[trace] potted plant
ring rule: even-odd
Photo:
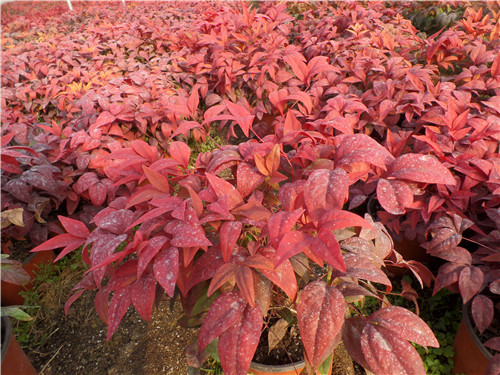
[[[498,320],[494,319],[495,313],[499,308],[500,282],[499,251],[496,245],[498,240],[498,219],[496,228],[485,235],[464,238],[464,232],[474,224],[472,222],[457,215],[451,217],[444,217],[430,226],[431,240],[423,245],[432,254],[447,261],[439,270],[434,287],[434,293],[445,287],[460,293],[464,304],[462,321],[454,344],[457,354],[454,370],[467,373],[474,371],[487,374],[497,373],[500,362],[500,354],[492,355],[486,347],[496,351],[500,351],[498,332]],[[488,212],[493,218],[498,216],[498,211],[489,209]]]
[[[103,321],[108,323],[108,341],[132,304],[143,318],[149,319],[154,303],[164,291],[173,298],[179,292],[189,324],[201,324],[197,347],[201,357],[208,345],[216,340],[220,361],[227,374],[246,374],[260,338],[264,322],[288,310],[295,317],[304,349],[305,373],[314,373],[329,357],[342,339],[352,358],[374,373],[424,372],[420,357],[409,341],[428,346],[439,346],[433,333],[418,316],[403,308],[390,306],[384,296],[391,291],[392,285],[382,268],[393,252],[391,239],[383,227],[368,216],[363,218],[342,208],[348,199],[349,185],[360,175],[352,172],[350,154],[357,149],[340,146],[344,153],[335,153],[305,169],[289,173],[289,158],[275,137],[269,135],[259,143],[252,140],[199,155],[194,166],[190,164],[190,148],[182,142],[172,142],[167,155],[160,156],[156,148],[138,140],[109,156],[109,168],[118,184],[126,180],[132,192],[117,199],[93,218],[94,229],[90,230],[81,221],[60,216],[61,223],[67,233],[59,235],[36,247],[34,252],[63,247],[60,257],[82,246],[82,258],[91,266],[84,279],[76,286],[66,305],[66,310],[85,290],[98,289],[95,300],[96,310]],[[369,316],[362,316],[352,304],[366,296],[374,297],[380,302],[377,310]],[[364,160],[354,159],[368,164],[393,162],[384,154],[377,159],[367,156]],[[343,138],[346,145],[367,140],[362,134]],[[430,281],[429,275],[418,268],[413,270],[420,280]],[[375,150],[380,146],[370,143]]]
[[[32,318],[22,310],[20,306],[1,306],[0,309],[2,335],[1,356],[2,361],[1,366],[2,373],[11,375],[20,373],[27,374],[35,374],[37,373],[30,361],[19,345],[13,333],[9,317],[13,317],[22,320],[30,320]],[[1,254],[1,277],[3,281],[18,285],[24,285],[30,281],[30,276],[22,267],[22,263],[9,259],[7,254]],[[2,286],[2,298],[5,291]]]

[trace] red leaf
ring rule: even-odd
[[[261,269],[261,272],[272,282],[284,291],[291,300],[294,301],[296,296],[297,290],[297,282],[293,268],[290,261],[286,260],[279,266],[275,267],[274,271],[270,271],[265,269]],[[262,255],[271,260],[272,260],[275,252],[266,250],[262,252]]]
[[[249,195],[260,185],[264,182],[266,177],[260,173],[254,168],[253,168],[248,164],[243,162],[238,164],[237,169],[237,184],[238,190],[243,198]]]
[[[200,352],[204,350],[206,346],[239,321],[247,304],[245,300],[241,298],[238,292],[233,291],[218,297],[212,304],[203,322],[198,335],[198,348]]]
[[[291,67],[294,74],[298,79],[304,83],[306,82],[307,74],[308,76],[309,71],[308,67],[305,62],[304,63],[305,59],[303,56],[296,54],[292,55],[290,55],[285,57],[284,59]]]
[[[191,151],[188,145],[183,142],[175,141],[170,146],[169,151],[170,155],[186,169],[188,168]]]
[[[151,163],[155,162],[158,158],[158,151],[156,147],[151,146],[147,143],[144,141],[137,139],[130,143],[131,148],[140,156],[145,159]]]
[[[216,175],[220,172],[237,164],[243,159],[240,154],[236,148],[231,146],[226,146],[224,149],[214,150],[212,154],[209,162],[205,171],[215,175]]]
[[[250,267],[244,266],[239,266],[235,273],[235,278],[238,289],[242,297],[253,307],[255,306],[255,297],[253,279],[253,272]]]
[[[116,330],[127,311],[132,302],[130,292],[131,286],[124,287],[126,288],[115,291],[110,303],[109,308],[107,320],[108,320],[107,341],[109,341]]]
[[[142,274],[153,258],[168,241],[168,238],[164,236],[154,236],[151,240],[146,242],[145,246],[142,250],[138,256],[137,278],[140,278]],[[137,231],[136,234],[141,232]]]
[[[393,101],[388,99],[384,99],[380,104],[379,115],[379,121],[382,122],[390,113],[390,112],[394,110],[395,106],[396,103]]]
[[[304,92],[300,91],[298,91],[283,98],[283,100],[294,100],[299,101],[303,103],[307,111],[307,114],[310,114],[312,112],[313,104],[310,95]]]
[[[198,195],[191,187],[187,186],[187,189],[190,195],[192,205],[195,212],[198,218],[202,215],[203,211],[203,203]]]
[[[105,184],[98,182],[90,187],[89,190],[89,195],[91,199],[93,205],[98,207],[104,204],[106,200],[107,194],[107,187]]]
[[[492,374],[496,375],[500,374],[500,354],[495,354],[489,361],[486,369],[485,374]]]
[[[307,234],[303,232],[299,231],[293,231],[285,234],[279,243],[276,250],[276,254],[274,259],[274,263],[275,267],[278,267],[290,258],[302,252],[305,248],[309,248],[312,244],[314,240],[314,238]]]
[[[179,254],[178,249],[174,247],[169,248],[161,251],[156,257],[154,261],[153,268],[154,274],[156,279],[170,297],[173,297],[176,283],[179,266]]]
[[[116,117],[111,113],[107,111],[103,111],[98,117],[94,125],[96,128],[110,124],[115,121]]]
[[[94,267],[100,264],[113,254],[118,246],[127,238],[128,234],[116,235],[114,234],[101,229],[102,228],[96,228],[91,234],[88,240],[89,243],[93,243],[90,256],[91,262],[90,266]],[[107,269],[103,267],[93,271],[94,278],[96,285],[100,287],[101,283]],[[119,269],[123,269],[122,265]]]
[[[458,281],[460,273],[464,266],[460,264],[450,263],[446,263],[440,267],[439,272],[436,278],[434,288],[433,294],[438,293],[436,292],[445,287],[453,284]]]
[[[480,333],[482,333],[489,327],[493,320],[494,316],[494,306],[493,301],[489,298],[483,295],[477,295],[473,300],[471,305],[471,309],[472,317]]]
[[[491,66],[491,73],[492,77],[495,77],[500,76],[500,55],[497,55]],[[497,26],[498,28],[498,23]]]
[[[332,209],[325,213],[321,218],[318,224],[318,227],[327,229],[332,231],[354,226],[371,229],[374,229],[366,220],[358,215],[351,212],[338,209]]]
[[[164,193],[169,193],[169,184],[168,180],[165,176],[154,170],[144,165],[142,167],[145,174],[148,180],[155,188]]]
[[[312,172],[304,188],[304,198],[307,209],[313,221],[317,223],[323,214],[327,211],[333,209],[341,209],[348,197],[348,180],[347,173],[342,169],[336,169],[333,171],[323,169]]]
[[[194,121],[185,121],[170,135],[169,139],[171,139],[181,134],[183,134],[186,138],[187,136],[188,131],[194,128],[201,128],[201,126],[198,122]]]
[[[409,185],[403,181],[395,180],[388,180],[380,178],[377,185],[377,198],[382,207],[388,212],[395,215],[405,214],[405,208],[410,206],[413,202],[413,192]]]
[[[485,346],[500,352],[500,337],[496,337],[490,339],[484,343]]]
[[[86,239],[90,234],[89,230],[88,229],[85,224],[80,221],[69,218],[62,216],[59,215],[58,218],[66,231],[70,234],[74,236],[79,237]]]
[[[118,268],[112,275],[107,287],[111,291],[120,290],[131,284],[137,280],[136,273],[137,275],[137,263],[138,263],[136,259],[133,259],[126,262]]]
[[[383,271],[375,264],[370,260],[366,258],[362,258],[359,254],[344,254],[344,262],[345,260],[347,270],[345,274],[346,277],[353,277],[358,279],[362,279],[382,284],[391,287],[391,282]]]
[[[130,292],[132,302],[137,311],[141,316],[144,320],[149,321],[151,317],[152,310],[155,298],[155,293],[156,289],[155,287],[156,281],[154,276],[150,273],[137,280],[131,287]]]
[[[97,222],[96,223],[99,228],[104,229],[112,233],[120,235],[126,233],[127,229],[134,220],[134,214],[131,210],[121,209],[112,212],[108,215]]]
[[[277,250],[280,242],[285,234],[289,233],[294,226],[305,210],[303,209],[299,209],[291,212],[280,211],[271,216],[268,222],[268,228],[270,237],[271,245]]]
[[[318,236],[314,238],[311,248],[312,253],[317,256],[322,260],[326,262],[336,269],[342,272],[346,272],[346,268],[340,247],[331,229],[325,228],[321,228],[318,233]]]
[[[187,105],[188,105],[188,109],[191,113],[191,117],[193,117],[196,115],[196,111],[199,103],[199,98],[198,87],[195,85],[193,88],[189,97]]]
[[[344,345],[352,359],[368,370],[371,371],[370,367],[366,361],[362,346],[361,340],[364,327],[368,324],[366,319],[360,316],[357,316],[346,319],[342,336]]]
[[[455,185],[456,183],[450,171],[433,156],[420,154],[404,154],[397,158],[389,167],[387,176],[396,178],[425,183],[433,183],[440,184]]]
[[[363,134],[356,134],[352,135],[347,135],[343,137],[341,143],[338,148],[335,157],[335,165],[338,167],[342,167],[361,162],[369,163],[385,169],[394,159],[391,153],[372,138]]]
[[[78,237],[71,234],[62,234],[54,237],[35,247],[31,252],[35,252],[49,250],[64,247],[66,248],[62,251],[67,253],[66,251],[69,247],[73,250],[77,248],[86,242],[86,238]],[[60,255],[57,257],[60,258]]]
[[[211,279],[218,269],[224,264],[225,264],[222,258],[220,248],[217,246],[213,246],[197,260],[189,277],[186,284],[186,289],[182,292],[185,294],[194,286],[199,283],[206,280]]]
[[[392,332],[381,326],[368,324],[364,327],[361,342],[365,358],[374,374],[425,374],[425,370],[420,357],[417,351],[409,342],[400,339]]]
[[[283,127],[283,134],[285,135],[290,132],[301,131],[302,129],[302,125],[300,122],[293,113],[292,111],[288,111],[286,115],[285,120]]]
[[[79,194],[81,194],[86,191],[92,186],[99,182],[97,175],[93,172],[88,172],[84,174],[83,174],[73,186],[74,191]]]
[[[241,233],[242,227],[242,223],[239,221],[227,221],[222,224],[220,231],[220,242],[222,255],[224,260],[228,262],[233,252],[233,250]]]
[[[229,198],[229,209],[231,210],[239,204],[243,202],[243,199],[240,194],[233,185],[226,181],[214,175],[209,173],[205,173],[205,174],[210,185],[218,197],[220,197],[227,194]]]
[[[424,321],[415,314],[410,311],[398,306],[391,306],[377,311],[370,316],[370,321],[378,326],[382,326],[397,335],[398,339],[411,341],[423,346],[439,347],[439,343],[431,330]]]
[[[255,115],[253,115],[243,106],[239,104],[235,104],[227,100],[226,99],[225,103],[230,112],[235,118],[235,120],[241,128],[246,137],[249,137],[249,131],[252,127],[252,125]]]
[[[263,321],[263,316],[259,306],[251,307],[247,305],[243,312],[240,319],[231,327],[221,334],[218,344],[218,349],[221,365],[225,373],[237,375],[247,375],[250,364],[259,342]]]
[[[297,305],[297,317],[298,325],[307,359],[311,364],[313,368],[316,368],[333,352],[335,340],[343,325],[345,317],[345,303],[343,295],[334,287],[328,285],[320,280],[307,285],[300,295]]]
[[[0,145],[2,148],[6,146],[14,137],[16,135],[15,132],[10,132],[10,133],[3,136],[1,136],[0,141]]]
[[[261,270],[267,270],[271,271],[275,268],[272,261],[260,253],[249,256],[247,257],[246,257],[243,263],[246,266],[254,268]],[[256,246],[252,248],[256,250],[258,250],[257,246]],[[254,250],[249,249],[249,250],[252,254]]]
[[[465,304],[474,296],[480,291],[483,283],[484,277],[483,271],[479,268],[474,266],[467,266],[462,269],[458,278],[460,292],[462,296],[463,302]]]
[[[179,222],[172,234],[173,234],[173,238],[171,241],[171,246],[182,247],[199,247],[210,246],[213,244],[206,238],[204,230],[201,227],[197,226],[196,227],[183,222]],[[174,222],[168,223],[170,224]]]
[[[234,280],[236,272],[238,271],[239,267],[237,264],[231,263],[226,263],[217,270],[213,276],[206,294],[210,296],[218,289],[227,282]]]

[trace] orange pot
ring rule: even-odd
[[[304,369],[305,365],[305,361],[301,361],[293,364],[287,365],[264,365],[253,362],[251,362],[249,374],[256,375],[299,375],[302,370]],[[331,367],[328,374],[331,375]],[[316,373],[319,375],[319,372]]]
[[[20,346],[12,332],[10,321],[7,317],[2,317],[2,327],[1,364],[1,371],[2,375],[37,375],[37,372],[31,363],[29,359]]]
[[[33,287],[32,281],[25,285],[17,285],[2,281],[1,284],[1,301],[2,305],[23,305],[25,299],[18,293],[27,290],[31,290]],[[55,259],[55,253],[51,250],[49,251],[44,251],[31,254],[23,264],[23,269],[33,278],[40,264],[49,263]]]
[[[469,314],[470,304],[464,306],[463,311],[463,318],[459,326],[454,342],[454,346],[455,352],[453,374],[465,374],[469,375],[484,374],[489,361],[492,357],[491,353],[485,348],[476,334],[471,322]]]

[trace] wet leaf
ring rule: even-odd
[[[332,346],[335,341],[335,338],[343,326],[345,314],[345,302],[342,294],[335,287],[329,286],[320,280],[307,285],[301,293],[299,299],[297,306],[297,316],[299,329],[307,358],[313,367],[316,368],[330,355],[334,348]]]

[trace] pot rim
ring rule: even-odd
[[[295,362],[291,364],[279,365],[268,365],[262,364],[255,362],[252,361],[250,365],[250,369],[253,369],[259,371],[273,373],[285,372],[286,371],[300,370],[305,367],[305,362],[306,361],[302,360],[301,361]]]
[[[1,361],[3,362],[4,359],[10,344],[12,333],[12,328],[11,323],[9,318],[5,316],[2,316],[1,319],[2,329],[6,330],[5,331],[1,341]]]
[[[464,322],[467,329],[472,339],[481,352],[484,354],[489,361],[493,356],[486,348],[477,335],[473,325],[470,317],[471,309],[471,302],[466,303],[468,304],[463,304],[462,309],[462,313]]]

